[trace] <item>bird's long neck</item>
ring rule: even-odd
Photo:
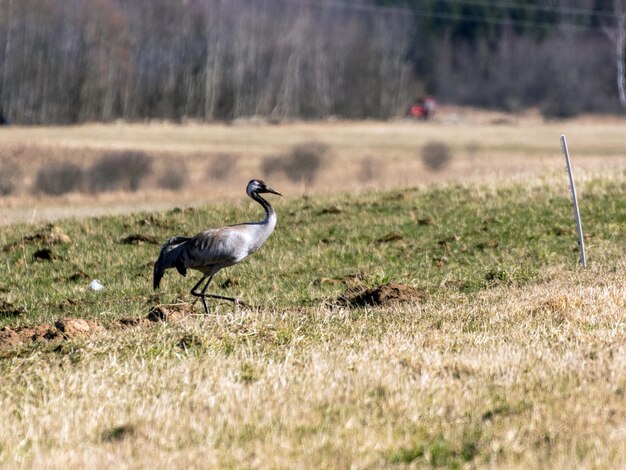
[[[254,192],[249,196],[259,203],[265,210],[266,216],[262,222],[262,224],[271,226],[272,231],[276,223],[276,215],[270,203],[258,194],[259,193]]]

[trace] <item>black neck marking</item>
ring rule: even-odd
[[[252,192],[251,197],[256,201],[263,206],[268,217],[274,213],[274,211],[272,207],[269,202],[262,197],[256,192]]]

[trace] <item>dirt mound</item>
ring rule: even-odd
[[[184,303],[166,304],[161,304],[151,308],[146,317],[126,317],[121,319],[116,322],[116,326],[122,328],[127,328],[140,326],[143,327],[147,327],[159,322],[176,322],[193,313],[193,309],[192,305],[182,302]]]
[[[105,327],[93,321],[84,319],[67,317],[58,319],[53,325],[45,323],[33,326],[12,328],[8,327],[0,327],[0,349],[7,348],[36,341],[68,340],[80,338],[86,338],[98,333],[105,331]],[[150,310],[146,317],[129,317],[118,320],[112,327],[114,328],[147,327],[159,322],[176,322],[193,313],[193,306],[187,303],[177,303],[165,305],[157,305]]]
[[[334,214],[339,214],[343,212],[343,210],[338,206],[333,205],[333,206],[328,207],[324,208],[319,211],[319,215]]]
[[[59,337],[59,333],[57,329],[51,325],[46,323],[29,327],[22,327],[15,330],[16,332],[24,342],[31,341],[51,340]]]
[[[400,241],[404,239],[404,237],[400,232],[394,231],[393,231],[380,238],[375,241],[380,244],[385,243],[389,243],[397,241]]]
[[[44,247],[46,248],[39,249],[34,252],[32,256],[34,260],[52,261],[53,260],[60,259],[60,257],[53,253],[53,251],[48,247]]]
[[[132,234],[127,236],[120,239],[119,242],[121,244],[126,244],[139,245],[145,243],[158,245],[161,242],[153,236],[140,234]]]
[[[48,341],[59,337],[59,333],[57,329],[51,325],[46,323],[29,327],[19,327],[14,329],[7,327],[0,328],[0,348],[13,346],[34,341]]]
[[[71,243],[71,238],[59,227],[52,224],[48,224],[43,228],[33,234],[28,234],[24,236],[22,240],[25,242],[40,242],[47,245],[60,244],[66,244]]]
[[[77,283],[82,281],[87,280],[91,277],[81,269],[78,268],[73,274],[68,277],[67,278],[68,281]]]
[[[5,318],[16,317],[21,315],[25,312],[20,308],[15,306],[11,303],[0,299],[0,318]]]
[[[187,303],[177,303],[179,304],[157,305],[151,309],[146,318],[151,322],[176,322],[194,312],[193,311],[192,306]]]
[[[78,318],[61,318],[52,325],[44,323],[38,325],[14,328],[4,327],[0,329],[0,349],[38,341],[68,340],[78,338],[83,338],[88,337],[96,333],[104,331],[103,327],[92,321]]]
[[[396,304],[400,302],[417,301],[423,300],[425,296],[415,288],[399,283],[391,282],[372,289],[366,289],[362,287],[353,287],[349,288],[337,299],[337,304],[352,307],[375,306],[384,306]]]
[[[73,318],[63,318],[55,321],[55,326],[59,332],[64,336],[62,337],[69,339],[79,337],[85,337],[97,332],[103,331],[104,328],[92,321],[83,319]]]
[[[116,322],[116,326],[120,328],[129,328],[139,326],[149,326],[151,323],[147,318],[143,317],[124,317]]]
[[[8,244],[3,247],[1,251],[10,251],[16,247],[25,244],[32,244],[37,243],[46,245],[71,244],[71,238],[60,228],[52,224],[49,224],[32,234],[26,234],[19,240]]]
[[[4,328],[0,328],[0,347],[8,347],[17,345],[22,343],[20,336],[13,330],[7,327],[2,327]]]

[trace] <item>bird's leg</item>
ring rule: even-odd
[[[217,299],[224,300],[232,302],[236,305],[239,305],[243,307],[247,307],[250,308],[250,306],[238,298],[225,296],[216,294],[205,294],[205,292],[209,284],[210,280],[209,280],[202,290],[202,298],[209,297]]]
[[[203,304],[206,314],[210,313],[209,312],[205,297],[206,297],[205,292],[207,288],[213,277],[213,275],[209,276],[204,275],[199,282],[194,285],[190,292],[194,296],[200,298]],[[208,277],[208,279],[204,287],[201,292],[197,292],[196,290]]]
[[[211,297],[215,299],[227,300],[236,304],[242,303],[240,300],[235,297],[227,297],[223,295],[211,294],[205,294],[206,288],[210,286],[208,282],[207,283],[202,290],[202,296],[205,297]]]
[[[215,294],[206,294],[206,291],[214,275],[211,275],[208,279],[206,283],[200,292],[196,290],[208,276],[204,276],[192,289],[191,294],[201,299],[207,314],[209,313],[207,304],[206,303],[206,297],[217,298],[215,299],[226,300],[232,302],[236,305],[240,305],[243,307],[250,307],[249,305],[237,298],[224,296]]]
[[[223,296],[214,294],[206,294],[206,296],[214,298],[219,299],[230,301],[234,303],[236,305],[241,306],[245,308],[251,308],[251,306],[240,299],[239,298]]]
[[[203,294],[201,292],[197,292],[196,290],[208,277],[210,283],[212,276],[210,277],[206,275],[204,275],[192,288],[190,292],[193,296],[199,297]],[[205,290],[201,291],[204,292],[204,291]]]
[[[206,294],[205,296],[214,298],[219,299],[226,300],[236,303],[242,302],[239,299],[231,297],[223,296],[215,294]]]

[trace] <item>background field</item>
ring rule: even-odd
[[[264,177],[290,195],[362,191],[366,189],[383,189],[449,181],[487,181],[563,175],[564,163],[560,152],[559,135],[565,133],[568,137],[578,177],[583,178],[599,172],[618,173],[626,169],[626,142],[623,137],[626,122],[625,118],[590,116],[568,121],[545,122],[535,113],[512,115],[459,108],[444,108],[436,121],[425,123],[404,120],[385,122],[322,122],[273,125],[260,121],[236,121],[230,125],[171,124],[93,125],[62,127],[22,127],[0,128],[0,154],[3,162],[10,162],[22,168],[20,183],[12,195],[0,198],[0,223],[15,221],[41,221],[66,215],[125,212],[133,209],[164,208],[200,204],[221,199],[239,199],[250,177]],[[86,168],[105,153],[129,151],[144,151],[154,161],[152,171],[138,192],[73,193],[51,198],[33,191],[37,171],[45,164],[70,162]],[[280,172],[269,174],[263,170],[263,160],[288,153],[295,145],[311,143],[325,144],[324,162],[310,185],[292,181]],[[436,172],[425,166],[421,157],[423,147],[432,142],[442,142],[451,149],[450,163]],[[174,192],[160,189],[156,183],[160,175],[184,164],[188,178],[181,190]],[[233,166],[218,176],[211,169],[214,161],[233,160]]]
[[[436,123],[337,123],[260,126],[133,125],[43,129],[17,128],[1,131],[3,149],[24,146],[34,158],[76,158],[110,148],[148,150],[155,160],[183,158],[199,169],[188,191],[166,193],[147,186],[134,193],[72,194],[56,198],[29,195],[26,170],[21,191],[0,200],[5,221],[13,222],[34,206],[54,208],[53,216],[95,211],[102,204],[106,210],[135,211],[143,204],[154,208],[146,212],[5,226],[0,234],[0,340],[11,332],[68,317],[87,319],[101,326],[97,331],[0,345],[0,465],[5,467],[172,466],[236,468],[393,467],[619,468],[626,465],[626,293],[623,278],[626,267],[626,186],[622,121],[595,119],[557,124],[488,115],[460,116]],[[213,304],[213,315],[184,315],[175,322],[140,321],[154,305],[190,301],[187,293],[197,278],[168,273],[158,294],[151,291],[151,269],[160,241],[175,234],[192,234],[207,227],[261,218],[259,206],[243,197],[243,187],[266,155],[285,152],[302,141],[320,141],[328,145],[328,160],[310,186],[277,174],[271,185],[289,196],[272,199],[279,217],[277,229],[261,252],[216,277],[214,292],[240,296],[254,307],[235,310],[228,304]],[[574,157],[590,266],[581,270],[558,136],[567,133]],[[360,306],[345,304],[343,297],[390,282],[415,289],[407,301]],[[237,170],[224,181],[204,187],[203,149],[239,154]],[[453,150],[453,160],[442,172],[429,171],[419,156],[424,141],[445,141]],[[386,171],[360,187],[358,162],[372,154]],[[86,285],[96,277],[106,286],[102,292],[91,292]],[[134,326],[119,324],[121,318],[138,320]],[[123,243],[136,234],[144,239]]]

